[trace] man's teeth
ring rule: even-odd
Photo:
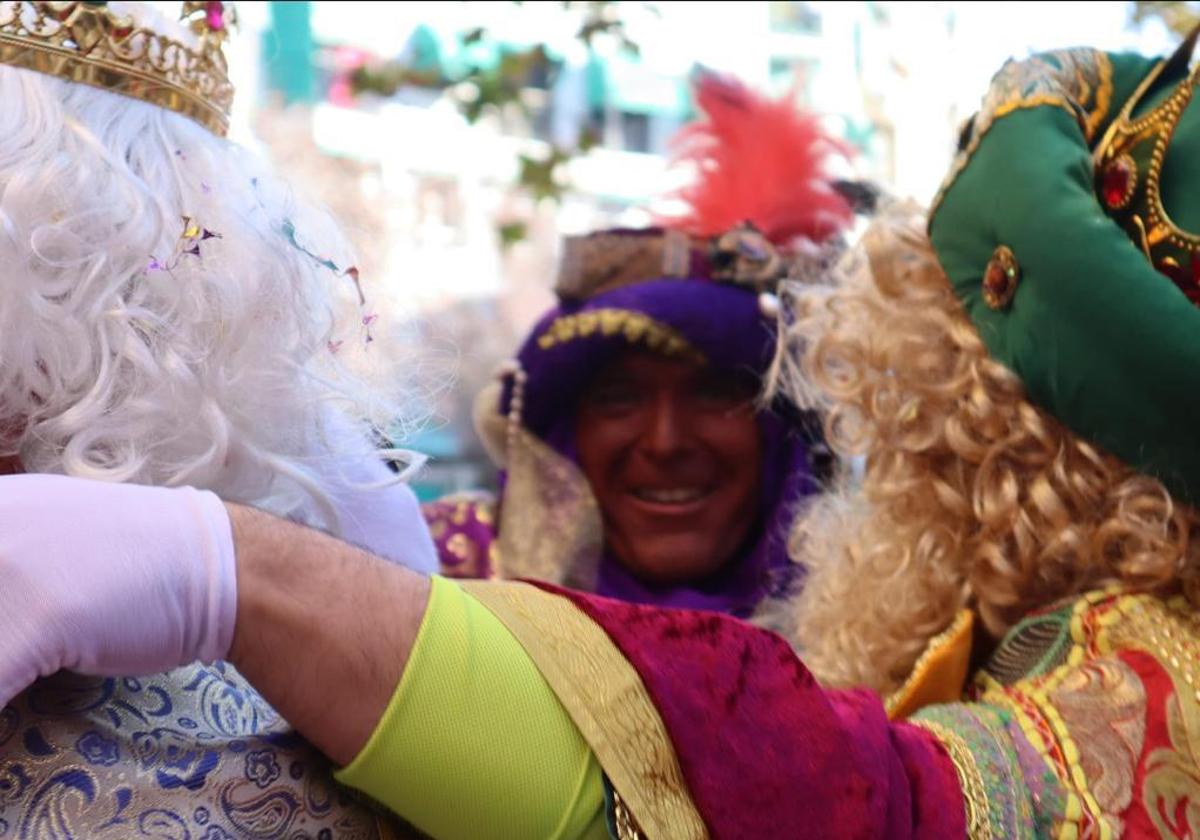
[[[683,504],[692,502],[701,498],[706,494],[704,488],[679,488],[677,489],[641,489],[635,490],[634,495],[641,500],[661,504]]]

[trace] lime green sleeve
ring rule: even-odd
[[[485,607],[449,580],[434,576],[429,604],[404,674],[380,722],[359,755],[336,775],[338,780],[375,798],[415,826],[438,840],[460,838],[606,838],[602,773],[596,758],[551,689],[515,638]]]

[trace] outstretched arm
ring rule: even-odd
[[[341,780],[366,791],[429,834],[438,837],[605,837],[600,765],[548,685],[514,639],[489,612],[447,580],[431,581],[331,538],[235,505],[229,505],[238,564],[238,616],[230,660],[293,726],[339,765],[348,766]]]
[[[336,763],[347,764],[359,752],[384,711],[408,660],[429,596],[429,579],[326,535],[279,520],[252,509],[228,504],[237,556],[237,619],[229,659],[286,719]]]
[[[557,837],[604,836],[599,764],[537,670],[490,613],[447,581],[429,579],[315,531],[219,500],[208,492],[105,483],[54,476],[21,476],[0,480],[0,707],[36,679],[64,668],[94,675],[129,676],[152,673],[195,661],[230,658],[284,717],[336,762],[351,765],[343,776],[436,837],[520,836]]]

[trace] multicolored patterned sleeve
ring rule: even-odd
[[[1061,608],[1028,618],[1012,631],[977,678],[971,692],[977,702],[926,708],[912,718],[945,744],[962,781],[975,836],[1136,837],[1194,837],[1200,826],[1200,627],[1192,607],[1182,598],[1164,600],[1147,594],[1093,593]]]
[[[482,492],[456,494],[422,505],[422,512],[427,522],[437,550],[441,576],[450,578],[487,579],[496,576],[497,558],[496,500],[490,494]]]
[[[930,707],[921,711],[910,723],[925,731],[940,743],[954,765],[963,797],[968,838],[1030,838],[1060,836],[1052,830],[1058,816],[1065,813],[1066,793],[1061,785],[1045,764],[1040,754],[1030,743],[1015,717],[1005,710],[985,704],[959,704]]]

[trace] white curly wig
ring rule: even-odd
[[[397,408],[403,387],[395,383],[387,395],[352,373],[347,361],[357,353],[389,354],[382,340],[364,349],[359,301],[352,281],[319,264],[315,254],[349,266],[345,243],[327,215],[294,199],[284,185],[247,152],[175,113],[109,92],[6,66],[0,68],[0,455],[18,456],[25,470],[158,485],[192,485],[342,534],[340,493],[351,483],[375,472],[340,468],[357,458],[372,457],[370,427],[391,429],[405,420]],[[204,241],[200,256],[186,255],[169,271],[148,270],[151,258],[168,259],[179,242],[183,215],[222,237]],[[289,223],[310,257],[283,234]],[[329,343],[345,342],[336,355]]]

